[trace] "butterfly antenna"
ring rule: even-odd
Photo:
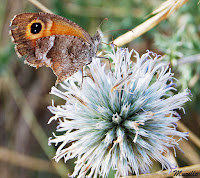
[[[100,27],[106,19],[107,22],[108,20],[108,18],[104,18],[101,22],[98,27],[99,30],[100,28]]]
[[[112,44],[116,47],[119,47],[113,43],[113,36],[112,39],[111,43],[101,42],[102,43],[108,45]]]
[[[109,60],[109,58],[100,56],[96,56],[96,58],[99,58]]]

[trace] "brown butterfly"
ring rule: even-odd
[[[10,30],[10,34],[15,47],[16,52],[19,57],[27,55],[25,62],[31,66],[38,68],[44,65],[51,68],[57,77],[56,84],[63,81],[83,67],[85,65],[91,62],[96,55],[98,45],[100,42],[100,35],[98,31],[96,33],[92,38],[85,30],[75,23],[67,19],[60,16],[41,12],[37,13],[24,13],[16,15],[11,22],[11,26],[16,26],[16,28]]]

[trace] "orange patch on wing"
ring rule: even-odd
[[[84,35],[83,34],[81,30],[65,22],[59,21],[51,21],[51,20],[46,24],[45,25],[43,21],[36,19],[27,25],[26,30],[26,34],[27,38],[31,40],[35,47],[35,41],[40,38],[49,36],[54,35],[67,35],[76,36],[83,39],[83,40],[88,41]],[[41,31],[40,32],[36,34],[32,34],[31,31],[31,25],[34,23],[41,23],[42,27]]]
[[[76,28],[69,24],[64,22],[58,21],[53,21],[53,23],[50,32],[51,30],[51,35],[69,35],[78,37],[83,39],[87,41],[88,41],[83,34],[81,30],[81,29]]]

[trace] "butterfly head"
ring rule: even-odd
[[[96,55],[98,48],[99,43],[100,44],[102,37],[102,32],[99,30],[98,29],[96,33],[92,38],[93,44],[94,48],[93,46],[94,50],[93,48],[94,55],[91,56],[96,56]]]

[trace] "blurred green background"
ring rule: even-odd
[[[36,70],[23,63],[24,58],[19,59],[14,50],[14,46],[11,42],[9,35],[9,28],[10,21],[16,14],[26,12],[39,12],[40,10],[27,0],[1,0],[0,3],[0,63],[0,177],[5,178],[15,177],[16,178],[52,178],[63,177],[67,172],[72,174],[74,163],[74,159],[66,164],[56,164],[52,158],[55,154],[55,150],[54,146],[48,147],[48,139],[56,129],[56,122],[47,125],[49,119],[52,115],[46,107],[51,104],[51,100],[55,99],[57,105],[64,102],[48,94],[55,83],[56,78],[50,68],[43,67]],[[200,47],[200,5],[198,5],[198,0],[191,0],[167,19],[145,34],[126,45],[129,49],[133,48],[141,54],[148,49],[164,56],[163,60],[169,61],[177,79],[177,87],[180,92],[186,88],[190,89],[193,96],[192,101],[187,103],[185,107],[186,115],[180,110],[182,121],[199,139],[200,133]],[[103,22],[101,29],[105,36],[104,40],[108,42],[140,24],[146,20],[148,15],[164,1],[160,0],[151,0],[147,1],[133,0],[41,0],[39,1],[56,14],[72,20],[81,26],[93,36],[104,17],[109,19]],[[200,163],[199,146],[191,141],[189,136],[189,141],[179,143],[186,154],[177,151],[177,160],[180,167]],[[109,177],[113,177],[112,171]],[[64,162],[61,159],[60,163]]]

